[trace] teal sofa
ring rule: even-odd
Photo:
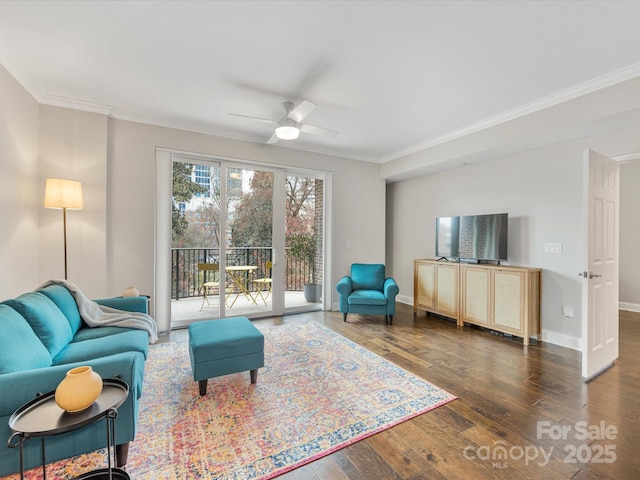
[[[351,267],[351,274],[342,278],[336,286],[340,299],[339,309],[343,314],[343,319],[346,323],[348,313],[354,313],[376,315],[385,315],[387,325],[392,325],[395,309],[395,300],[400,288],[392,277],[386,277],[384,264],[368,264],[354,263]]]
[[[8,425],[9,418],[18,408],[35,398],[38,394],[53,391],[71,368],[88,364],[104,379],[118,378],[129,385],[129,396],[119,409],[116,421],[116,440],[119,467],[126,463],[129,444],[135,437],[139,402],[142,392],[144,367],[149,345],[149,334],[142,330],[112,326],[90,327],[81,319],[74,297],[64,286],[50,285],[43,288],[0,303],[0,477],[19,471],[19,448],[8,448],[7,441],[12,433]],[[90,452],[107,446],[104,422],[98,422],[85,428],[46,439],[46,463]],[[125,311],[148,313],[148,298],[141,296],[95,300],[99,304]],[[41,443],[39,439],[31,439],[24,443],[25,469],[41,465]]]

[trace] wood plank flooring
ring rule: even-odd
[[[350,314],[346,324],[338,312],[317,312],[254,321],[263,324],[288,323],[311,318],[421,377],[459,397],[453,402],[382,432],[282,476],[281,480],[478,479],[629,479],[640,478],[640,364],[640,314],[620,311],[620,359],[611,369],[588,383],[582,381],[580,352],[536,341],[528,347],[522,346],[522,340],[470,326],[458,328],[453,321],[423,314],[414,317],[411,307],[399,303],[393,326],[386,326],[383,317]]]

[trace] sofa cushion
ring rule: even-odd
[[[28,292],[14,299],[7,300],[3,302],[11,307],[23,316],[29,323],[31,327],[48,351],[52,358],[56,356],[72,339],[73,335],[70,324],[62,312],[53,301],[43,294],[39,292]]]
[[[353,264],[351,270],[352,286],[353,290],[375,290],[382,291],[384,286],[385,276],[385,266],[382,264]]]
[[[52,300],[65,316],[70,325],[73,336],[78,331],[83,324],[75,299],[69,290],[63,286],[54,284],[38,290]]]
[[[51,357],[48,351],[27,322],[20,314],[8,305],[0,305],[0,374],[3,374],[27,370],[51,366]]]
[[[93,338],[81,341],[75,341],[67,345],[57,356],[53,358],[53,364],[58,365],[76,362],[80,362],[124,352],[136,352],[141,353],[145,359],[148,352],[148,335],[145,331],[139,330],[134,330],[120,329],[120,333],[103,337]],[[92,330],[101,330],[105,327],[98,327]]]

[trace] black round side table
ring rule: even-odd
[[[117,415],[117,408],[123,404],[129,393],[129,387],[125,382],[113,379],[104,379],[102,392],[96,401],[89,407],[81,412],[69,413],[58,407],[55,401],[55,391],[39,396],[21,407],[13,413],[9,420],[9,426],[13,432],[7,443],[10,448],[19,447],[20,455],[20,479],[24,479],[23,445],[29,438],[40,437],[41,441],[43,480],[46,480],[45,438],[79,429],[105,418],[106,422],[107,448],[107,461],[108,467],[81,474],[75,480],[93,479],[98,480],[113,480],[130,479],[129,475],[123,470],[115,467],[117,463],[115,443],[115,419]]]

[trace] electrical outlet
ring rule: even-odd
[[[572,306],[563,306],[562,312],[563,316],[570,318],[572,318],[574,315],[574,311]]]
[[[562,253],[562,244],[560,243],[545,243],[544,248],[544,252],[547,253],[554,254],[558,254]]]

